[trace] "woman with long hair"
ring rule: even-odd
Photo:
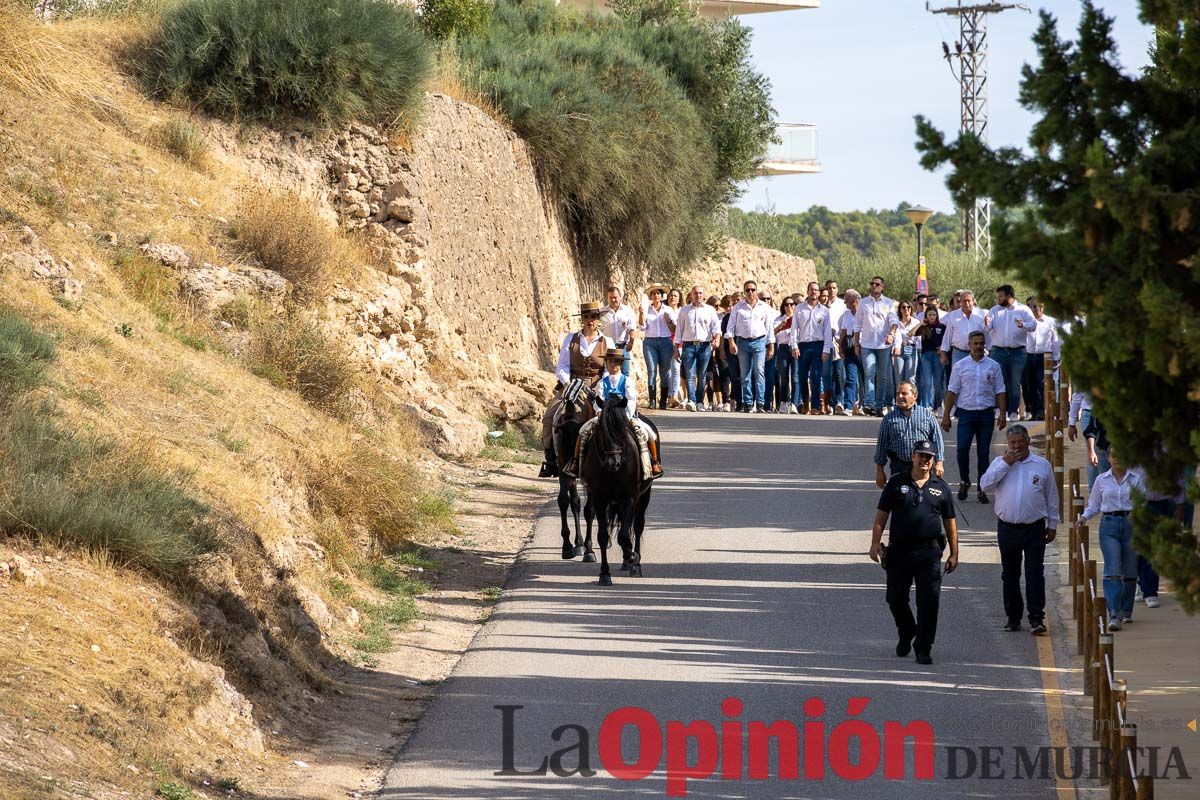
[[[913,315],[913,304],[909,301],[901,301],[897,307],[897,316],[899,320],[896,339],[893,349],[894,377],[894,387],[903,381],[915,381],[917,369],[917,340],[915,334],[922,321]]]
[[[681,392],[681,360],[677,344],[678,331],[673,334],[673,355],[670,363],[669,380],[669,403],[671,408],[681,408],[683,404]],[[682,291],[673,288],[668,291],[665,302],[668,307],[672,309],[677,320],[682,304]]]

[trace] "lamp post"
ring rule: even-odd
[[[917,293],[928,293],[927,278],[922,247],[922,226],[933,214],[932,210],[923,206],[917,205],[906,208],[905,213],[916,228],[917,234],[917,260],[918,266]]]

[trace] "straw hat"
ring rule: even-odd
[[[576,314],[572,314],[571,316],[601,316],[601,304],[597,301],[580,302],[580,311]]]
[[[664,299],[670,290],[670,287],[661,283],[656,283],[648,286],[645,290],[645,294],[649,296],[651,292],[658,290],[662,294]]]

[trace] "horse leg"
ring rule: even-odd
[[[580,532],[580,510],[581,504],[578,489],[578,481],[572,480],[569,485],[571,510],[573,514],[575,532],[574,541],[574,556],[583,556],[585,552],[582,539]]]
[[[634,551],[630,573],[631,577],[643,577],[640,551],[646,520],[646,511],[649,503],[650,489],[649,488],[637,499],[634,523]]]
[[[593,548],[593,532],[592,530],[596,515],[593,503],[590,494],[584,505],[584,514],[586,522],[586,534],[583,558],[583,563],[594,563],[596,560],[595,552]]]
[[[569,477],[559,475],[559,482],[560,486],[557,500],[561,518],[561,535],[563,542],[561,556],[565,561],[575,558],[575,550],[571,543],[570,532],[567,516],[567,512],[570,505]]]
[[[607,509],[599,515],[598,524],[598,537],[601,555],[601,565],[599,577],[599,585],[604,586],[611,586],[612,582],[607,555],[607,548],[609,541],[609,522]]]
[[[618,542],[621,548],[623,558],[621,570],[631,570],[634,564],[631,534],[635,509],[634,502],[626,500],[620,509]]]

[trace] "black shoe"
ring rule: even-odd
[[[931,665],[933,662],[929,652],[917,652],[915,659],[916,663],[922,665]]]
[[[965,482],[960,484],[959,490],[957,496],[958,500],[965,501],[969,492],[970,484]]]
[[[1037,622],[1032,625],[1031,630],[1032,635],[1042,635],[1046,634],[1047,630],[1046,625],[1042,622]]]
[[[913,636],[902,636],[898,642],[895,649],[896,655],[899,657],[905,657],[911,652],[912,646]]]
[[[555,465],[544,461],[541,465],[538,476],[540,478],[547,478],[556,477],[558,473]]]
[[[979,503],[984,504],[989,503],[989,499],[987,495],[984,491],[980,490],[977,494],[977,499]]]
[[[1021,628],[1020,622],[1014,622],[1010,621],[1005,623],[1003,630],[1010,632],[1019,632]]]

